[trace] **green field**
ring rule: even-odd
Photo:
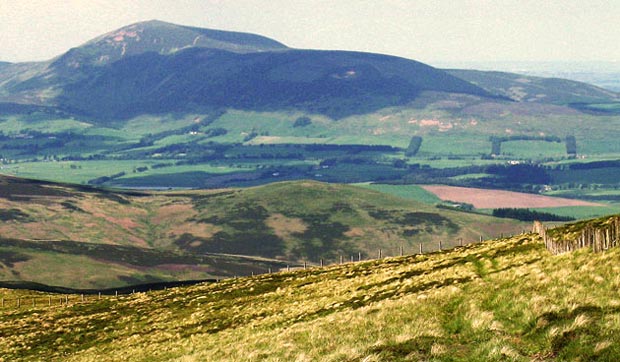
[[[39,113],[3,115],[0,119],[2,127],[0,156],[3,173],[48,180],[83,183],[99,179],[98,184],[117,187],[208,187],[249,186],[285,180],[310,179],[332,182],[442,183],[476,187],[492,187],[529,192],[551,189],[576,190],[591,184],[609,190],[619,186],[616,167],[584,170],[568,170],[571,164],[620,159],[620,147],[615,141],[620,135],[620,116],[585,114],[523,104],[477,103],[473,100],[447,100],[438,95],[424,95],[419,102],[412,105],[382,109],[369,114],[350,116],[336,120],[320,115],[294,111],[262,112],[231,109],[208,113],[147,115],[104,123],[94,123]],[[523,175],[522,179],[501,175],[484,167],[513,165],[517,163],[546,167],[545,175]],[[564,141],[567,135],[574,135],[577,145],[577,158],[568,158]],[[416,154],[404,155],[412,136],[421,137],[422,143]],[[500,156],[491,157],[492,137],[503,139]],[[79,169],[64,169],[67,164],[79,165]],[[448,106],[451,102],[461,102],[461,108]],[[297,119],[307,120],[301,125],[295,126]],[[213,178],[225,174],[230,178]],[[166,167],[152,168],[163,163]]]
[[[397,185],[375,184],[360,184],[356,185],[359,186],[384,193],[396,196],[401,198],[419,201],[431,205],[432,205],[442,202],[439,198],[433,194],[416,185]]]

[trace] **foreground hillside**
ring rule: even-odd
[[[616,248],[597,254],[583,250],[552,257],[535,234],[525,234],[513,238],[470,245],[448,252],[394,258],[246,278],[127,296],[111,297],[79,303],[79,296],[70,296],[69,306],[58,306],[59,295],[53,297],[54,307],[26,307],[33,295],[27,292],[1,291],[7,304],[0,315],[0,348],[4,353],[0,360],[29,360],[98,361],[106,360],[165,361],[387,361],[533,361],[592,360],[611,361],[620,356],[620,300],[617,293],[620,250]],[[19,310],[14,306],[16,293],[22,294],[23,306]]]
[[[405,253],[418,249],[421,243],[424,250],[435,250],[440,240],[447,247],[505,233],[519,233],[525,225],[515,221],[442,209],[358,187],[306,181],[278,183],[254,188],[204,191],[154,192],[150,193],[113,191],[27,180],[9,177],[0,177],[0,281],[25,281],[75,288],[107,288],[136,284],[175,280],[204,279],[266,272],[304,263],[318,264],[322,258],[326,263],[376,256],[380,249],[383,256],[398,255],[401,247]]]

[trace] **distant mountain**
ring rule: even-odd
[[[356,114],[366,114],[386,107],[408,105],[427,90],[444,95],[457,93],[502,103],[506,107],[505,101],[566,105],[593,102],[616,102],[620,97],[617,93],[579,82],[531,77],[508,73],[459,70],[444,71],[413,60],[371,53],[290,49],[277,41],[258,35],[182,26],[159,21],[148,21],[127,26],[98,37],[47,62],[0,64],[0,102],[55,107],[65,112],[103,122],[128,118],[143,114],[202,112],[232,108],[255,111],[298,110],[326,115],[334,119]]]
[[[556,78],[545,78],[505,72],[470,70],[451,69],[446,71],[450,74],[476,85],[494,94],[501,95],[519,102],[530,102],[559,104],[563,105],[576,103],[603,102],[620,102],[620,94],[615,92],[582,82]]]
[[[336,51],[294,50],[240,54],[220,50],[193,48],[168,55],[145,53],[110,64],[86,79],[66,86],[62,95],[57,100],[60,106],[78,113],[100,118],[122,118],[144,113],[153,113],[188,110],[196,107],[271,110],[296,108],[337,118],[353,114],[367,113],[383,107],[407,104],[422,91],[429,90],[492,97],[489,92],[437,69],[412,60],[376,54]]]
[[[74,113],[100,119],[121,118],[140,114],[232,107],[255,110],[298,109],[325,114],[335,118],[372,111],[383,107],[406,104],[425,90],[493,97],[491,93],[442,71],[415,61],[377,54],[331,51],[293,50],[276,41],[257,35],[187,27],[156,21],[135,24],[110,32],[45,63],[23,63],[0,70],[0,102],[8,102],[56,106]]]
[[[202,48],[217,49],[237,53],[256,52],[286,49],[284,45],[276,41],[258,35],[198,28],[183,26],[154,20],[130,25],[100,36],[55,58],[45,62],[19,63],[0,68],[0,92],[5,98],[0,101],[45,105],[57,105],[55,98],[64,91],[64,86],[80,80],[86,80],[92,77],[101,67],[119,60],[146,53],[171,54],[186,48]]]

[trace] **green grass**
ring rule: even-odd
[[[597,254],[584,250],[557,256],[550,255],[536,236],[522,235],[512,238],[468,246],[448,252],[405,257],[280,273],[146,293],[79,302],[79,296],[69,296],[71,303],[66,307],[28,306],[28,298],[19,310],[12,303],[0,312],[0,347],[6,360],[126,361],[293,361],[450,361],[615,360],[620,354],[620,312],[617,295],[620,248]],[[16,298],[18,292],[3,290],[4,298]]]
[[[620,205],[616,205],[600,206],[582,206],[568,207],[546,208],[538,208],[532,209],[537,211],[546,212],[562,216],[572,217],[576,219],[586,219],[604,216],[614,214],[620,213]]]
[[[376,184],[362,183],[364,184],[356,184],[359,186],[406,199],[416,200],[428,204],[433,205],[441,202],[441,200],[435,195],[416,185],[398,185]]]
[[[32,130],[42,132],[49,132],[82,131],[90,129],[92,125],[88,123],[72,119],[55,119],[46,117],[42,119],[30,118],[25,118],[12,116],[10,117],[0,117],[0,126],[4,134],[17,134],[27,130]]]
[[[566,147],[564,143],[537,141],[510,141],[506,142],[502,142],[501,149],[502,155],[508,155],[512,158],[528,160],[538,160],[548,158],[557,158],[566,157]]]

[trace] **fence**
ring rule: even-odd
[[[606,221],[604,224],[595,225],[591,223],[586,224],[576,238],[568,238],[569,233],[563,233],[561,238],[549,235],[545,226],[540,221],[535,221],[533,227],[533,232],[538,233],[543,240],[548,251],[555,255],[583,248],[591,248],[593,252],[600,252],[620,245],[620,216],[614,216]]]
[[[106,300],[115,299],[134,294],[137,292],[147,292],[144,286],[136,286],[134,290],[127,287],[114,291],[109,289],[103,292],[92,292],[77,294],[51,294],[47,296],[24,296],[9,298],[0,298],[0,309],[17,308],[41,308],[64,307],[72,305],[96,302]],[[366,257],[360,252],[355,255],[350,255],[347,259],[344,255],[339,257],[338,262],[327,264],[326,259],[320,259],[315,263],[304,262],[295,266],[288,265],[284,268],[274,271],[271,267],[264,271],[264,274],[270,274],[274,272],[314,268],[332,265],[359,262],[408,255],[418,255],[444,251],[474,243],[484,241],[481,235],[478,240],[471,242],[466,242],[462,237],[456,240],[419,243],[416,245],[410,245],[408,249],[401,245],[397,248],[385,249],[378,249],[376,255]],[[184,285],[195,284],[201,282],[219,282],[219,279],[207,280],[196,281],[192,283],[186,282],[174,282],[175,284]],[[502,238],[505,236],[501,233],[497,238]],[[165,287],[152,289],[167,289]],[[255,276],[252,271],[252,274],[247,276]],[[148,292],[152,291],[149,287]]]

